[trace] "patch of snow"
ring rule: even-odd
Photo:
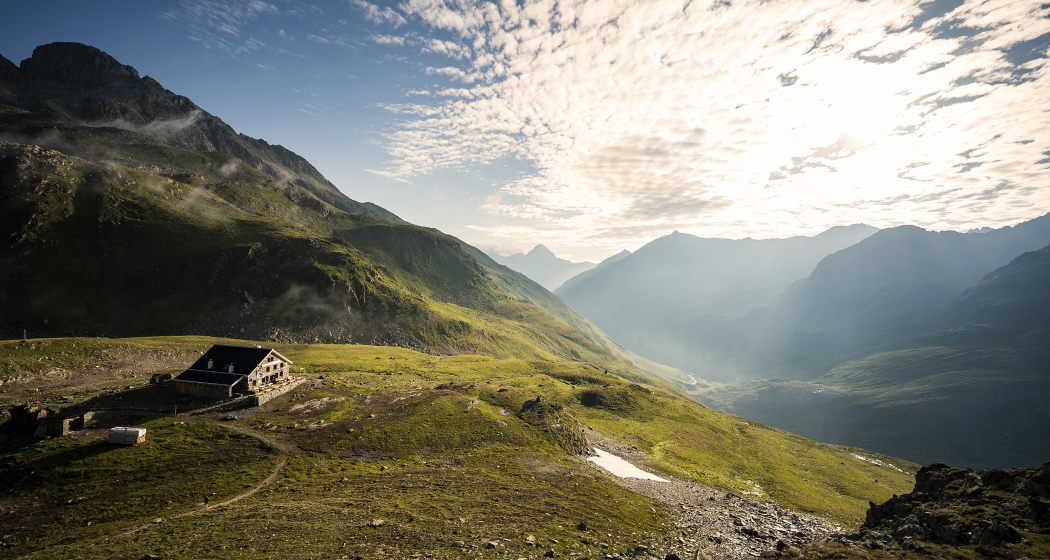
[[[893,465],[879,460],[865,457],[855,454],[850,454],[855,458],[877,465],[882,466],[886,466],[898,471],[899,472],[906,474],[904,471]]]
[[[748,495],[761,496],[765,495],[764,494],[762,487],[756,483],[750,480],[745,481],[749,486],[751,491],[742,491],[741,494]]]
[[[589,457],[587,459],[614,475],[621,478],[635,478],[645,480],[651,480],[659,482],[669,482],[669,481],[642,470],[617,456],[599,449],[594,449],[595,456]]]

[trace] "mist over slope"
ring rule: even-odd
[[[347,198],[301,157],[281,147],[242,135],[194,104],[93,47],[71,42],[40,46],[19,66],[0,60],[0,267],[0,336],[83,335],[208,334],[290,342],[351,342],[401,346],[438,354],[472,353],[503,357],[584,361],[632,378],[640,375],[631,363],[604,346],[608,338],[570,308],[555,308],[555,297],[518,274],[487,261],[483,266],[460,242],[436,231],[408,224],[380,207]],[[586,337],[569,322],[588,330]],[[558,318],[539,306],[551,306]]]
[[[677,232],[653,241],[633,253],[566,285],[556,293],[633,352],[692,372],[702,357],[696,350],[696,334],[724,319],[742,315],[752,308],[770,303],[793,282],[807,276],[822,258],[833,252],[853,244],[878,231],[870,226],[855,225],[833,228],[815,237],[794,237],[786,239],[754,240],[705,239]]]
[[[526,254],[517,253],[505,257],[491,252],[487,255],[498,263],[508,267],[523,274],[553,292],[567,280],[583,272],[593,269],[596,265],[590,262],[573,262],[559,258],[544,245],[537,245]]]

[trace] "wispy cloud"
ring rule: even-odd
[[[471,49],[464,45],[451,41],[446,41],[432,38],[426,41],[422,49],[424,53],[428,52],[448,56],[457,59],[462,59],[471,55]]]
[[[251,37],[245,29],[258,20],[262,16],[276,16],[281,11],[273,4],[257,0],[180,0],[180,9],[162,13],[163,18],[183,21],[189,29],[191,38],[207,47],[225,51],[231,54],[239,54],[258,49],[265,46],[263,42]]]
[[[487,210],[520,223],[485,230],[510,237],[539,229],[567,243],[600,239],[617,248],[676,229],[702,234],[752,236],[814,231],[835,224],[862,222],[885,226],[906,222],[937,228],[1010,223],[1050,210],[1050,123],[1049,6],[1040,1],[968,0],[948,12],[915,0],[745,0],[730,2],[673,0],[494,3],[469,0],[403,0],[400,11],[425,23],[434,35],[420,39],[425,50],[464,60],[445,67],[427,67],[425,73],[473,87],[437,87],[432,101],[387,107],[403,120],[387,137],[391,166],[375,173],[406,181],[445,168],[460,169],[505,158],[527,160],[537,171],[503,186]]]
[[[401,14],[389,7],[380,7],[365,0],[350,0],[350,4],[358,8],[363,11],[366,18],[374,23],[391,25],[396,28],[408,22]]]
[[[405,37],[386,35],[375,35],[371,38],[378,44],[391,45],[398,45],[400,46],[405,44]]]
[[[481,77],[475,73],[465,71],[457,67],[442,67],[438,68],[434,67],[427,67],[425,72],[429,75],[444,75],[465,83],[472,83]]]

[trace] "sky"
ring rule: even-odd
[[[163,0],[151,2],[44,2],[9,5],[0,26],[0,54],[18,64],[38,45],[61,40],[94,45],[224,120],[238,131],[286,147],[305,157],[349,197],[378,204],[411,222],[445,231],[488,251],[510,254],[542,243],[564,259],[596,261],[676,231],[707,237],[764,238],[816,234],[833,226],[864,223],[883,228],[910,223],[936,231],[1008,226],[1050,211],[1050,2],[1014,0],[961,1],[845,0],[492,0],[334,0],[312,4],[279,0]]]

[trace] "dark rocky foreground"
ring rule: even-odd
[[[983,557],[1026,558],[1050,558],[1050,462],[1039,468],[972,470],[955,468],[936,462],[917,471],[915,488],[911,493],[893,498],[882,504],[871,504],[864,523],[856,533],[833,535],[826,544],[836,544],[889,553],[894,556],[910,553],[939,553],[950,550],[965,557],[970,553]]]
[[[856,532],[845,532],[821,518],[794,512],[773,503],[761,503],[672,477],[668,483],[619,478],[619,482],[641,493],[678,507],[677,532],[637,555],[687,559],[702,558],[748,559],[753,557],[860,558],[1013,558],[1019,560],[1050,558],[1050,462],[1039,468],[973,471],[937,463],[918,470],[914,491],[879,504],[871,503],[864,523]]]

